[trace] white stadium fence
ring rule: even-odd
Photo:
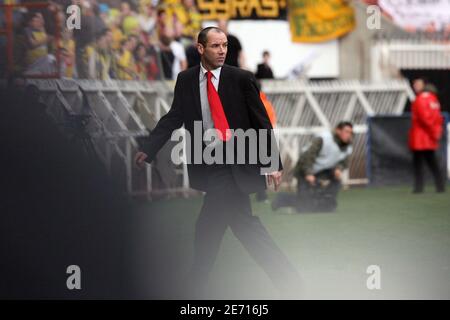
[[[132,195],[145,195],[150,197],[160,194],[180,194],[187,195],[189,191],[189,181],[185,162],[178,166],[168,162],[170,150],[162,151],[156,165],[147,166],[144,170],[137,169],[133,164],[133,158],[138,147],[137,138],[146,136],[155,125],[160,117],[168,111],[173,97],[173,83],[159,82],[76,80],[69,79],[53,80],[32,79],[27,81],[40,89],[42,102],[48,106],[48,111],[58,123],[64,122],[68,115],[88,115],[90,119],[86,128],[94,147],[96,153],[111,173],[122,176],[127,192]],[[286,173],[284,184],[291,187],[296,183],[289,171],[298,159],[301,149],[308,141],[312,134],[321,130],[329,130],[341,120],[351,120],[355,126],[354,152],[351,158],[350,168],[346,175],[346,184],[367,184],[365,165],[366,149],[367,116],[379,114],[401,114],[408,100],[414,99],[414,95],[406,80],[391,81],[380,84],[371,84],[358,81],[326,81],[310,82],[291,80],[262,80],[262,89],[274,106],[277,117],[277,125],[275,130],[280,146],[281,154]]]

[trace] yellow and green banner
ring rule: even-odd
[[[353,9],[346,0],[288,0],[288,13],[292,42],[322,42],[340,37],[354,29],[355,25],[355,21]]]

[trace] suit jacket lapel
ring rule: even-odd
[[[229,72],[228,66],[224,64],[221,70],[219,83],[218,92],[225,114],[227,117],[228,121],[230,121],[230,115],[226,111],[230,112],[227,109],[229,96],[228,92],[229,88],[229,75],[228,70]]]
[[[226,65],[224,64],[222,67],[220,74],[220,78],[219,82],[218,93],[221,100],[223,106],[223,102],[226,97],[226,93],[228,74],[228,70]]]
[[[200,86],[199,79],[200,69],[200,65],[198,65],[193,69],[192,82],[191,80],[194,100],[194,108],[198,116],[198,119],[203,119],[202,116],[201,106],[200,93]]]

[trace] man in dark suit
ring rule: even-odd
[[[258,217],[252,215],[249,194],[266,189],[266,182],[277,190],[280,183],[282,166],[268,115],[260,98],[255,78],[251,72],[224,64],[227,51],[227,36],[220,28],[209,27],[202,30],[198,37],[198,48],[201,58],[201,64],[184,71],[178,75],[171,110],[163,116],[150,134],[142,151],[138,152],[135,157],[136,164],[141,166],[146,162],[150,163],[175,130],[183,125],[192,138],[186,144],[186,153],[189,160],[192,150],[197,153],[199,136],[196,132],[199,124],[202,132],[200,153],[215,144],[214,155],[222,150],[227,160],[211,164],[204,160],[188,163],[190,187],[206,192],[202,208],[196,223],[194,250],[194,261],[189,277],[197,292],[201,292],[212,268],[224,234],[228,225],[250,254],[265,271],[284,297],[292,297],[298,288],[300,281],[300,276],[271,238]],[[247,139],[243,148],[231,143],[235,137],[228,133],[241,128],[245,132],[258,129],[262,134],[257,137],[257,161],[252,162],[250,152],[255,143]],[[202,139],[204,131],[216,131],[216,139],[206,142]],[[244,163],[236,162],[244,151]],[[261,155],[267,155],[270,161],[266,161]]]

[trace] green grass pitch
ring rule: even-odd
[[[375,188],[365,187],[341,191],[338,198],[339,204],[336,213],[295,214],[287,208],[273,212],[268,203],[253,202],[253,213],[259,217],[277,243],[300,272],[304,283],[303,299],[450,299],[450,193],[436,194],[432,188],[427,187],[425,194],[413,195],[408,187],[393,187]],[[145,271],[146,264],[159,263],[175,282],[187,270],[192,260],[193,238],[195,221],[201,206],[201,196],[189,199],[170,199],[141,204],[137,213],[140,223],[136,227],[136,254],[141,254],[151,246],[160,245],[161,255],[149,258],[137,268]],[[227,229],[208,287],[210,299],[278,299],[277,292],[264,272],[250,257],[231,231]],[[380,289],[369,290],[366,285],[368,274],[366,268],[372,264],[380,267]],[[170,298],[174,293],[166,293]]]

